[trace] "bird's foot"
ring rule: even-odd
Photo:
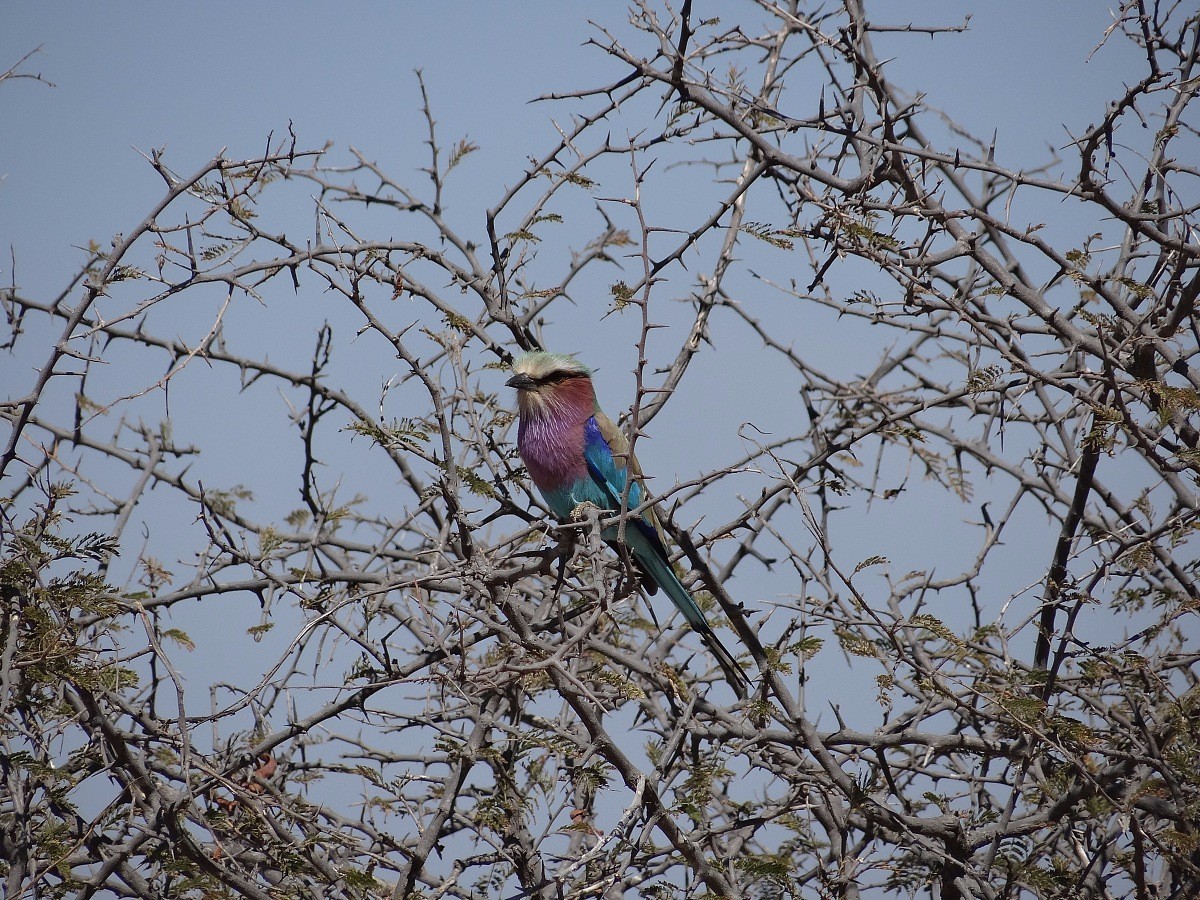
[[[599,507],[590,501],[584,501],[573,508],[570,514],[571,521],[576,522],[582,522],[591,518],[595,515],[601,512]]]

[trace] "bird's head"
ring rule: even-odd
[[[540,351],[523,354],[513,362],[513,374],[505,384],[517,390],[518,405],[522,416],[539,415],[568,404],[577,405],[595,403],[589,369],[571,356]]]

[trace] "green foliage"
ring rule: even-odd
[[[117,282],[140,279],[146,277],[146,273],[142,270],[134,266],[123,265],[119,265],[114,268],[109,277],[109,282]]]
[[[720,755],[715,752],[693,761],[688,770],[688,774],[678,792],[679,807],[698,823],[705,822],[705,810],[713,796],[713,787],[717,780],[731,777],[733,773],[724,763]]]
[[[640,896],[649,900],[674,900],[681,895],[680,890],[670,885],[659,883],[648,886],[640,891]]]
[[[463,466],[457,466],[455,470],[458,477],[467,487],[470,492],[475,496],[487,499],[494,499],[496,495],[493,485],[481,477],[474,471]]]
[[[791,876],[794,870],[794,865],[789,854],[745,854],[738,857],[735,863],[736,867],[748,876],[751,883],[769,887],[771,894],[781,890],[794,895],[795,887]]]
[[[968,392],[973,395],[977,395],[992,389],[999,378],[1004,372],[1004,367],[997,365],[992,365],[972,372],[968,377],[966,387]]]
[[[889,562],[888,558],[880,555],[874,555],[863,560],[856,565],[853,574],[857,574],[867,568],[881,565],[885,565]]]
[[[839,627],[835,629],[835,634],[845,652],[853,656],[869,658],[880,658],[880,653],[877,644],[846,628]]]
[[[584,765],[578,765],[572,769],[571,776],[574,783],[586,793],[593,794],[607,787],[611,778],[611,768],[601,761],[594,761]]]
[[[204,249],[200,254],[201,261],[210,262],[224,255],[233,246],[227,242],[222,242],[210,246]]]
[[[634,292],[632,288],[622,280],[615,283],[610,287],[610,292],[614,299],[617,310],[622,310],[627,306],[634,296]]]
[[[227,517],[235,514],[238,501],[246,501],[254,499],[251,491],[243,485],[238,484],[228,489],[210,489],[205,491],[204,499],[208,507],[217,515]]]
[[[936,881],[935,873],[931,870],[928,864],[907,856],[896,861],[891,868],[885,884],[889,891],[897,893],[903,892],[910,896],[918,896]]]
[[[58,682],[77,683],[93,689],[134,684],[137,677],[108,658],[96,657],[85,644],[89,639],[75,622],[80,617],[96,617],[103,621],[124,607],[120,599],[100,575],[83,566],[105,561],[116,553],[116,541],[97,532],[66,538],[57,531],[64,523],[56,505],[71,493],[61,485],[51,487],[46,505],[13,532],[0,561],[0,608],[5,622],[17,622],[15,648],[8,645],[11,629],[0,635],[4,653],[11,656],[12,698],[31,714],[41,710]],[[6,504],[2,511],[6,518],[12,514],[11,506]],[[48,686],[50,693],[43,692],[38,685]]]
[[[511,232],[505,235],[506,239],[513,243],[520,241],[533,242],[540,242],[541,238],[529,230],[523,229]]]
[[[789,645],[789,651],[798,655],[804,660],[810,659],[818,653],[824,644],[824,639],[813,636],[806,636],[800,640]]]
[[[899,250],[900,243],[893,237],[876,230],[875,226],[881,217],[878,213],[871,211],[844,209],[837,212],[835,230],[851,238],[853,243],[860,246],[864,245],[877,250]]]
[[[453,169],[458,165],[469,155],[479,149],[479,146],[473,143],[466,138],[462,138],[453,148],[450,155],[446,171],[448,172]]]
[[[6,771],[0,797],[13,785],[20,784],[21,804],[3,803],[0,828],[22,834],[34,859],[58,860],[74,850],[80,842],[79,819],[73,798],[76,787],[110,763],[100,742],[92,741],[63,756],[55,750],[76,725],[81,704],[112,694],[126,696],[139,685],[139,675],[117,655],[95,653],[97,642],[110,642],[116,629],[114,615],[127,609],[126,603],[94,568],[115,556],[118,544],[108,536],[94,532],[72,536],[63,533],[70,523],[59,508],[74,491],[62,483],[47,486],[44,503],[21,522],[11,499],[0,504],[0,519],[7,539],[0,560],[0,648],[2,687],[0,696],[0,767]]]
[[[566,183],[578,186],[590,190],[596,187],[596,183],[594,180],[576,172],[566,172],[556,176]]]
[[[345,430],[367,437],[385,449],[394,450],[415,450],[429,441],[429,431],[426,423],[408,418],[393,418],[390,423],[377,423],[367,420],[355,421],[346,426]],[[307,511],[301,510],[292,515],[307,515]]]
[[[443,321],[447,327],[461,334],[471,334],[473,330],[471,319],[452,310],[443,311]]]
[[[950,643],[957,644],[959,640],[952,630],[936,617],[930,614],[918,614],[910,619],[908,624],[912,627],[921,629],[931,632],[940,638]]]
[[[594,680],[616,689],[625,699],[640,699],[646,696],[645,691],[627,677],[616,672],[609,667],[592,669],[591,675]]]
[[[790,674],[792,671],[792,666],[789,662],[785,660],[783,654],[777,649],[773,647],[766,647],[767,668],[772,671],[778,672],[782,674]]]
[[[1073,249],[1066,252],[1065,259],[1077,268],[1082,269],[1086,268],[1091,262],[1091,254],[1083,250],[1077,249]]]
[[[773,228],[772,226],[761,223],[747,223],[742,225],[741,231],[775,247],[787,250],[794,250],[794,242],[785,236],[788,232]]]
[[[236,220],[246,222],[257,217],[258,214],[246,203],[237,199],[232,199],[225,202],[225,207],[230,217]]]
[[[997,701],[1001,708],[1023,726],[1033,725],[1039,721],[1047,706],[1046,702],[1038,698],[1009,692],[999,697]]]

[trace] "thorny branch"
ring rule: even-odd
[[[859,0],[815,8],[760,0],[756,25],[644,0],[624,30],[599,28],[592,47],[619,68],[609,84],[543,98],[570,122],[480,208],[448,214],[449,190],[479,146],[442,137],[433,89],[420,82],[429,155],[420,184],[400,182],[364,152],[299,151],[291,134],[251,160],[214,159],[186,178],[150,156],[166,192],[154,208],[45,295],[11,280],[0,296],[10,333],[4,349],[37,354],[37,370],[4,398],[0,661],[0,871],[6,896],[456,896],[684,896],[1193,897],[1200,889],[1197,581],[1200,243],[1196,242],[1200,18],[1180,3],[1127,0],[1095,53],[1136,52],[1146,69],[1041,167],[1022,168],[892,77],[885,59],[905,43],[955,41],[969,21],[889,23]],[[577,334],[600,335],[583,359],[634,381],[624,421],[644,460],[681,420],[677,468],[650,485],[680,549],[680,574],[761,672],[756,695],[737,705],[714,664],[677,620],[649,621],[623,562],[597,541],[598,523],[554,525],[519,467],[500,369],[525,348],[566,349]],[[312,233],[274,213],[297,193],[315,198]],[[1024,221],[1036,201],[1071,199],[1072,223]]]

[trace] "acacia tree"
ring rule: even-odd
[[[1200,246],[1195,237],[1200,16],[1167,0],[1126,0],[1104,41],[1137,47],[1145,72],[1042,167],[1022,167],[889,79],[879,41],[953,39],[963,26],[876,26],[859,0],[819,7],[763,1],[744,23],[705,18],[691,4],[636,3],[630,32],[598,32],[592,48],[621,66],[613,83],[550,98],[572,114],[560,140],[498,186],[494,207],[450,208],[454,177],[476,147],[440,136],[427,98],[429,163],[419,184],[401,183],[361,152],[345,160],[277,137],[258,159],[215,158],[190,175],[151,155],[164,197],[49,296],[3,288],[10,349],[42,356],[33,379],[6,378],[0,679],[0,867],[7,896],[412,896],[1195,897],[1200,888],[1196,633]],[[740,704],[678,619],[651,619],[593,517],[553,524],[520,467],[501,369],[521,350],[551,345],[569,317],[596,329],[618,322],[636,386],[622,422],[636,443],[681,404],[709,392],[702,366],[726,335],[754,336],[758,367],[801,413],[745,425],[741,447],[689,481],[651,483],[682,553],[677,566],[755,675],[755,693]],[[906,575],[838,529],[843,517],[906,503],[959,509],[944,533],[919,542]],[[836,315],[852,359],[840,370],[818,365],[781,323]],[[710,204],[686,223],[657,217],[650,196],[671,178]],[[1003,553],[1033,530],[1032,583]],[[827,709],[839,689],[878,701],[873,710]],[[308,226],[281,213],[296,196],[317,197]],[[942,546],[955,528],[969,533],[963,553]],[[744,596],[754,584],[770,584],[775,601]],[[710,515],[712,496],[740,502]]]

